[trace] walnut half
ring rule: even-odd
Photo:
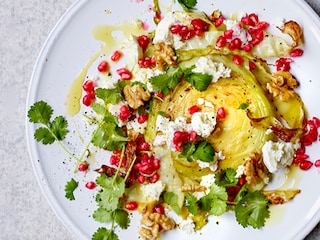
[[[144,102],[149,100],[151,96],[149,92],[143,89],[144,88],[140,85],[134,85],[132,86],[128,85],[124,87],[123,91],[125,99],[128,103],[128,104],[132,109],[136,109],[145,104],[144,103]]]
[[[299,85],[298,84],[297,80],[293,77],[291,73],[286,71],[279,71],[273,74],[272,75],[272,82],[267,84],[266,86],[268,90],[273,96],[274,97],[278,98],[282,101],[287,101],[293,97],[294,97],[295,93],[293,89],[297,87]]]
[[[164,70],[166,65],[167,65],[171,66],[176,65],[177,56],[176,58],[175,53],[172,47],[169,45],[163,42],[159,42],[161,43],[156,43],[154,46],[154,55],[157,63],[157,67],[161,70]]]

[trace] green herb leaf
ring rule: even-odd
[[[59,140],[63,140],[66,136],[68,132],[68,123],[64,117],[60,116],[58,116],[52,121],[51,128],[52,132],[56,137]]]
[[[74,194],[74,190],[78,187],[78,182],[77,182],[72,178],[71,180],[66,183],[65,187],[64,191],[65,189],[65,197],[70,200],[75,200]]]
[[[199,209],[198,208],[197,201],[195,197],[190,193],[189,193],[185,196],[184,205],[192,215],[197,215]]]
[[[189,11],[193,9],[194,9],[195,5],[196,7],[197,1],[198,0],[178,0],[179,3],[185,11]]]
[[[184,72],[184,77],[186,81],[190,83],[199,91],[205,91],[208,87],[212,80],[212,75],[200,73],[193,72],[194,66],[193,67],[185,69]]]
[[[217,216],[221,215],[227,211],[227,203],[228,195],[225,188],[223,187],[217,186],[216,184],[212,184],[210,188],[210,190],[209,194],[203,197],[199,200],[199,205],[200,209],[201,209],[208,212],[213,215]]]
[[[178,214],[179,214],[181,209],[180,208],[178,204],[178,197],[175,193],[166,191],[165,193],[164,191],[163,198],[165,203],[169,204],[174,211]]]
[[[111,151],[116,150],[118,150],[125,146],[128,139],[125,135],[125,132],[115,124],[114,123],[110,123],[104,122],[105,123],[101,123],[94,133],[92,140],[93,145],[98,146],[96,147],[107,149]]]
[[[249,104],[245,103],[241,103],[239,107],[239,109],[240,109],[244,110],[248,108]]]
[[[200,160],[204,162],[211,162],[214,160],[215,152],[211,144],[204,140],[202,141],[201,141],[197,144],[195,152],[193,154],[193,159],[198,160]]]
[[[123,196],[125,189],[125,183],[124,179],[118,176],[112,177],[108,177],[108,176],[104,174],[99,176],[96,180],[96,181],[102,188],[100,192],[96,195],[96,201],[100,207],[104,208],[108,211],[113,211],[117,209],[118,208],[119,198]]]
[[[236,186],[238,182],[238,178],[236,178],[236,172],[235,170],[231,168],[226,168],[228,169],[223,169],[219,171],[219,172],[215,174],[215,184],[217,184],[219,186]]]
[[[195,143],[192,142],[188,142],[183,145],[183,148],[181,153],[180,156],[185,157],[186,157],[189,162],[193,161],[194,159],[193,160],[192,156],[196,149],[196,147]]]
[[[177,85],[180,81],[181,78],[183,74],[183,71],[178,67],[170,67],[167,71],[167,72],[150,78],[149,80],[153,87],[156,92],[161,92],[165,95],[167,95],[170,91],[172,89],[177,86]]]
[[[117,224],[123,229],[127,229],[129,225],[130,222],[129,213],[122,209],[116,209],[114,213],[114,219]]]
[[[100,207],[94,211],[93,216],[94,220],[98,221],[96,222],[105,223],[112,222],[113,220],[113,212],[101,207]]]
[[[92,240],[119,240],[118,236],[115,234],[113,230],[110,230],[103,227],[99,228],[98,228],[96,232],[94,234],[93,233]]]
[[[95,90],[95,93],[96,97],[101,99],[104,101],[105,105],[108,105],[109,103],[114,104],[116,104],[123,99],[123,97],[119,88],[107,89],[103,88],[99,88]]]
[[[259,191],[254,191],[256,192],[250,192],[239,201],[239,202],[235,207],[235,212],[236,218],[239,224],[240,224],[244,227],[251,226],[254,228],[260,228],[264,226],[265,222],[266,219],[270,217],[270,212],[268,203],[268,199]]]
[[[28,112],[28,117],[30,122],[35,123],[41,123],[45,125],[49,125],[50,119],[53,113],[53,111],[52,107],[47,104],[47,103],[43,101],[38,101],[40,102],[36,102],[33,106],[31,106]]]
[[[36,141],[41,142],[46,145],[47,144],[51,144],[56,140],[54,136],[49,130],[48,128],[44,127],[40,127],[35,131],[34,135],[34,139],[35,137]]]

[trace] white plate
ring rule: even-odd
[[[43,100],[49,103],[54,109],[56,115],[65,115],[65,104],[67,93],[73,81],[91,57],[99,50],[101,43],[93,38],[92,31],[97,25],[112,24],[121,24],[125,19],[129,21],[138,17],[142,20],[152,22],[153,12],[148,10],[152,1],[126,0],[109,1],[101,0],[82,0],[75,3],[58,23],[48,39],[38,59],[31,82],[27,107],[28,109],[35,101]],[[94,221],[91,215],[96,206],[94,198],[94,192],[88,190],[83,187],[85,181],[94,180],[94,175],[89,174],[85,176],[73,174],[74,162],[67,157],[56,144],[46,146],[36,143],[33,138],[35,127],[27,122],[27,132],[29,148],[33,166],[41,187],[50,204],[60,219],[73,234],[79,239],[91,239],[91,236],[101,224]],[[295,182],[303,192],[293,201],[283,206],[272,207],[271,218],[263,229],[259,230],[248,228],[244,229],[236,223],[233,213],[228,213],[218,218],[211,218],[209,224],[205,227],[200,235],[190,236],[178,230],[165,234],[162,239],[206,239],[213,237],[220,240],[231,239],[290,239],[303,239],[320,220],[320,189],[318,185],[320,178],[320,169],[313,167],[310,171],[299,173],[299,179]],[[288,20],[293,19],[300,23],[304,29],[305,39],[305,53],[303,57],[296,59],[292,66],[294,75],[298,78],[301,84],[299,91],[307,107],[310,116],[320,116],[319,104],[320,100],[319,62],[320,50],[320,22],[318,16],[308,7],[304,1],[280,0],[254,0],[199,0],[198,9],[210,13],[215,9],[220,9],[227,16],[233,12],[258,13],[260,18],[271,22],[275,19],[282,18]],[[81,187],[75,191],[76,201],[69,201],[64,196],[64,184],[73,177],[80,181]],[[117,231],[121,239],[138,239],[137,232],[138,225],[134,222],[128,231]],[[70,149],[76,153],[81,144],[75,132],[66,142],[71,142]],[[318,144],[307,150],[312,160],[320,157],[320,149]],[[71,121],[80,122],[79,118],[69,119],[71,129],[75,129]],[[166,0],[158,0],[162,6],[173,2]]]

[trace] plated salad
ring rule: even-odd
[[[175,229],[194,235],[209,223],[211,216],[219,216],[233,210],[237,222],[242,226],[257,229],[263,228],[270,217],[270,206],[290,202],[300,193],[299,189],[269,188],[279,171],[287,174],[295,168],[307,170],[313,166],[320,167],[320,161],[313,162],[308,159],[305,149],[318,139],[320,120],[316,117],[309,118],[302,100],[296,91],[299,87],[299,81],[291,72],[291,63],[298,57],[303,57],[303,29],[295,20],[267,22],[254,13],[237,13],[227,16],[220,9],[212,9],[207,12],[196,12],[196,1],[177,0],[182,6],[181,11],[161,11],[157,1],[153,5],[155,28],[150,30],[141,20],[133,19],[131,32],[126,32],[126,37],[110,48],[98,57],[92,67],[94,74],[86,76],[81,85],[81,100],[66,104],[81,107],[72,110],[70,115],[84,119],[80,122],[92,129],[89,142],[80,153],[71,152],[64,140],[69,132],[68,118],[63,116],[54,117],[52,106],[41,100],[30,107],[28,114],[29,121],[38,125],[34,136],[37,141],[46,144],[57,143],[76,162],[74,176],[83,175],[87,172],[95,172],[97,179],[86,183],[85,188],[94,192],[97,208],[91,216],[102,225],[92,236],[92,240],[118,239],[116,228],[126,229],[130,224],[130,213],[135,211],[140,213],[139,236],[143,239],[158,239],[162,233]],[[76,200],[74,193],[80,184],[72,175],[65,186],[65,195],[68,200]],[[105,153],[103,158],[95,158],[98,152]],[[116,27],[109,31],[121,30]]]

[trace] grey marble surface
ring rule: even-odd
[[[31,73],[38,54],[47,36],[57,21],[74,0],[32,0],[24,1],[0,0],[0,81],[1,85],[0,102],[0,180],[0,240],[68,240],[75,239],[56,217],[43,196],[38,185],[29,160],[26,144],[25,129],[25,105]],[[306,240],[313,240],[320,239],[320,223],[308,236]],[[320,0],[306,0],[311,5],[320,15]]]

